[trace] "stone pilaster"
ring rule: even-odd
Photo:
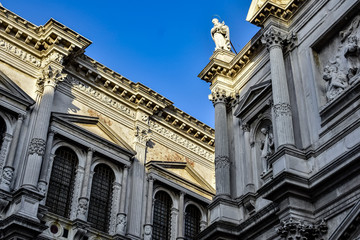
[[[87,218],[88,205],[89,201],[88,190],[89,189],[91,173],[90,174],[91,169],[92,159],[94,151],[93,149],[89,148],[87,153],[86,162],[83,179],[80,197],[78,201],[77,212],[77,218],[86,222]]]
[[[214,105],[215,111],[215,137],[216,141],[215,146],[215,163],[216,185],[216,193],[217,197],[230,197],[230,165],[229,150],[227,124],[226,110],[227,98],[226,92],[221,90],[212,93],[212,101]]]
[[[24,115],[20,114],[19,114],[15,128],[13,135],[13,137],[9,151],[7,160],[6,164],[3,169],[2,179],[1,180],[0,189],[2,189],[6,191],[10,191],[11,181],[12,183],[14,172],[14,164],[16,152],[18,145],[21,129],[23,123]]]
[[[251,150],[250,141],[250,126],[247,124],[243,124],[242,127],[242,129],[244,137],[244,149],[245,153],[244,166],[245,172],[244,170],[245,178],[245,193],[252,192],[256,191],[255,190],[253,175],[253,169],[251,159],[250,148]]]
[[[150,135],[149,131],[139,126],[137,126],[135,130],[134,147],[137,154],[136,155],[132,165],[131,172],[132,179],[131,184],[131,200],[129,205],[128,222],[128,234],[135,237],[140,238],[141,236],[142,225],[138,223],[143,223],[143,211],[146,209],[143,209],[143,200],[145,196],[144,189],[145,168],[147,143],[150,139]]]
[[[55,91],[58,82],[63,80],[64,76],[61,74],[59,69],[56,70],[49,66],[44,72],[43,78],[39,79],[38,84],[39,89],[37,93],[42,93],[42,98],[41,98],[35,125],[33,136],[28,150],[28,154],[29,154],[26,167],[22,186],[36,190],[41,168],[43,157],[45,153],[46,141],[51,114]]]
[[[125,235],[126,231],[127,221],[127,215],[125,211],[126,201],[127,186],[128,172],[128,166],[125,165],[123,171],[122,185],[120,199],[120,203],[118,212],[117,216],[116,231],[117,234]]]
[[[51,153],[51,149],[53,144],[53,141],[55,133],[54,131],[50,131],[48,135],[46,146],[45,153],[41,168],[40,176],[38,184],[38,189],[41,194],[45,195],[45,192],[46,194],[48,184],[47,179],[50,161],[51,161],[50,157]]]
[[[151,240],[152,236],[152,225],[151,223],[152,215],[153,193],[153,184],[154,180],[150,175],[148,178],[148,187],[147,198],[146,215],[144,229],[144,240]]]
[[[180,192],[179,203],[179,208],[178,221],[178,225],[177,240],[183,240],[184,238],[184,195],[186,195],[182,192]]]
[[[281,30],[275,27],[270,27],[265,33],[262,39],[262,41],[268,48],[270,55],[271,74],[272,82],[273,103],[274,123],[276,126],[276,132],[278,144],[278,147],[285,145],[294,145],[294,135],[292,119],[292,113],[288,88],[288,84],[286,75],[285,66],[282,47],[284,43],[288,41],[287,34]]]

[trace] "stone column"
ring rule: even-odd
[[[153,184],[154,180],[150,175],[148,178],[148,187],[147,198],[146,215],[144,229],[144,240],[151,240],[152,236],[152,226],[151,222],[152,214],[153,194]]]
[[[287,40],[286,35],[282,30],[272,27],[266,31],[262,39],[262,42],[267,45],[270,55],[271,74],[272,82],[272,89],[274,106],[273,107],[273,112],[275,116],[276,134],[277,135],[278,147],[285,145],[294,145],[294,135],[292,119],[292,114],[286,74],[283,54],[282,47],[283,43]]]
[[[83,179],[82,184],[81,193],[80,197],[78,201],[77,214],[77,218],[81,220],[86,221],[87,219],[87,213],[89,200],[88,191],[89,186],[90,182],[90,175],[92,160],[93,155],[94,151],[93,149],[89,148],[87,153],[86,162]]]
[[[2,179],[1,180],[0,189],[2,189],[6,191],[10,191],[10,188],[14,173],[14,164],[16,152],[18,145],[21,128],[23,123],[24,115],[20,114],[19,114],[18,118],[13,135],[12,143],[10,147],[6,164],[3,169]]]
[[[51,149],[53,144],[53,141],[55,133],[54,131],[50,131],[48,135],[45,152],[44,159],[42,163],[39,181],[38,184],[38,188],[39,192],[45,195],[47,188],[48,182],[47,184],[47,179],[50,161],[51,161],[50,157],[51,153]]]
[[[212,101],[214,105],[215,109],[215,137],[216,141],[215,146],[215,164],[216,186],[216,193],[217,197],[221,197],[230,198],[230,163],[229,152],[227,118],[227,113],[226,109],[227,99],[226,92],[221,90],[212,93]]]
[[[125,212],[125,208],[127,188],[128,170],[128,166],[125,165],[124,168],[123,172],[122,185],[121,192],[119,209],[118,211],[117,218],[116,233],[118,234],[125,235],[126,231],[127,221],[127,215]]]
[[[179,205],[178,223],[178,229],[177,236],[177,240],[183,240],[184,238],[184,195],[186,195],[182,192],[180,192]]]
[[[37,185],[39,178],[42,162],[45,151],[46,139],[50,120],[54,97],[55,89],[59,81],[62,81],[63,76],[61,75],[59,70],[53,70],[50,66],[44,73],[43,78],[38,81],[38,86],[43,88],[42,98],[41,98],[35,125],[34,130],[33,137],[30,143],[28,151],[29,156],[27,162],[22,186],[30,189],[37,190]]]
[[[0,153],[0,173],[1,173],[4,167],[6,158],[8,154],[9,148],[9,146],[12,140],[12,135],[7,133],[6,133],[1,137],[3,137],[2,142]]]
[[[245,172],[244,170],[245,178],[245,193],[252,192],[256,191],[255,190],[253,179],[253,170],[251,158],[250,149],[251,149],[250,142],[250,128],[248,124],[243,124],[242,127],[244,138],[243,148],[245,153],[244,166]]]

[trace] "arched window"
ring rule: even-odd
[[[156,192],[154,205],[153,224],[153,239],[160,240],[169,240],[171,236],[171,212],[172,202],[171,198],[167,193],[163,191]]]
[[[0,151],[2,146],[4,135],[5,137],[6,129],[6,124],[4,120],[2,120],[4,119],[0,117]]]
[[[200,227],[201,213],[197,206],[192,205],[188,205],[186,208],[185,213],[185,238],[188,240],[193,239],[200,231]]]
[[[91,189],[90,200],[88,215],[88,222],[92,223],[92,226],[101,231],[106,232],[108,231],[110,221],[112,201],[112,196],[113,192],[112,189],[115,178],[114,174],[111,168],[104,164],[100,164],[95,167],[94,172]]]
[[[76,167],[78,163],[77,157],[74,151],[67,147],[61,147],[56,150],[50,178],[47,196],[46,202],[46,206],[48,206],[50,212],[57,214],[64,217],[68,217],[70,216],[72,197],[75,183]]]

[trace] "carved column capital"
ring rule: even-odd
[[[281,48],[287,39],[287,35],[284,31],[274,27],[271,27],[264,33],[262,38],[261,41],[264,45],[266,45],[269,50],[274,47],[279,47]]]
[[[66,75],[67,74],[62,74],[60,70],[56,69],[57,70],[54,69],[50,66],[49,66],[43,70],[42,76],[38,79],[36,84],[37,86],[37,91],[41,94],[43,93],[45,86],[49,86],[55,88],[59,82],[63,81],[65,79]]]
[[[290,218],[289,220],[283,221],[280,223],[280,227],[276,229],[277,234],[281,237],[281,239],[287,240],[290,239],[310,239],[319,240],[323,239],[322,236],[326,234],[328,229],[328,228],[324,220],[323,220],[319,223],[316,224],[306,223],[302,221]]]
[[[230,160],[228,156],[216,156],[215,159],[215,169],[217,169],[228,168],[230,165]]]
[[[211,94],[209,97],[209,99],[213,102],[214,106],[218,103],[225,103],[225,105],[228,101],[229,94],[224,90],[222,89],[216,88]]]

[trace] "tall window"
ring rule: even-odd
[[[197,206],[192,205],[188,205],[186,208],[185,213],[185,238],[188,240],[194,239],[194,238],[200,231],[200,227],[201,213]]]
[[[48,206],[50,212],[57,214],[64,217],[70,217],[71,205],[72,197],[75,183],[76,167],[78,163],[77,157],[74,151],[66,147],[61,147],[56,150],[50,179],[49,184],[46,202],[46,206]]]
[[[107,232],[109,227],[112,201],[112,193],[113,195],[112,187],[115,180],[114,174],[111,168],[104,164],[100,164],[95,167],[94,172],[92,183],[89,208],[88,215],[88,221],[94,225],[92,226],[103,232]]]
[[[2,120],[4,119],[0,117],[0,151],[2,146],[4,136],[6,132],[6,124],[4,120]]]
[[[160,191],[156,193],[155,198],[154,206],[153,223],[153,239],[156,240],[170,240],[171,234],[171,212],[172,202],[171,198],[166,192]]]

